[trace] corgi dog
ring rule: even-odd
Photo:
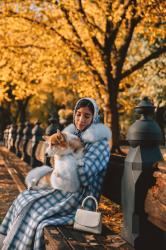
[[[43,166],[32,169],[28,174],[25,180],[26,186],[27,184],[28,189],[51,188],[69,192],[75,192],[79,190],[80,185],[77,172],[77,168],[78,162],[81,158],[83,154],[83,146],[79,138],[75,135],[68,132],[62,132],[59,130],[56,131],[58,132],[50,136],[42,136],[48,146],[46,149],[45,154],[49,157],[54,157],[54,164],[53,168],[47,166]]]

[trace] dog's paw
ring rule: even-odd
[[[35,190],[36,191],[42,189],[38,186],[33,186],[33,188],[32,186],[30,190]]]
[[[84,164],[84,163],[83,159],[79,159],[77,162],[79,166],[83,166]]]
[[[41,187],[33,185],[35,186],[32,187],[31,185],[28,189],[29,191],[33,190],[36,191],[41,189]]]
[[[29,191],[30,190],[33,190],[36,186],[37,182],[36,179],[32,179],[32,181],[28,183],[27,187]]]

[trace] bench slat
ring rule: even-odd
[[[53,241],[55,240],[55,246],[57,243],[57,241],[62,239],[66,243],[67,241],[67,245],[66,250],[71,249],[77,250],[90,249],[95,249],[99,250],[108,249],[113,249],[112,245],[112,241],[115,237],[119,237],[119,241],[120,240],[120,236],[118,236],[109,229],[104,225],[103,226],[102,235],[90,234],[92,233],[81,232],[73,229],[72,226],[68,226],[62,227],[64,226],[58,227],[52,227],[48,226],[46,229],[49,236],[50,237],[51,235],[51,238],[49,238],[49,241],[51,240],[54,245]],[[126,249],[133,249],[132,247],[130,248],[124,241],[122,244],[125,250]],[[46,245],[46,250],[52,250],[52,247],[51,249],[48,241],[48,245]],[[47,244],[47,238],[45,234],[44,233],[46,242]]]
[[[44,230],[44,234],[45,246],[46,250],[54,250],[58,249],[65,250],[71,250],[71,248],[68,244],[64,238],[63,240],[62,234],[59,232],[58,227],[54,227],[50,226],[49,227],[45,227]]]

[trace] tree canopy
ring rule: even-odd
[[[90,96],[95,98],[104,112],[105,122],[111,125],[113,132],[113,144],[116,149],[119,144],[119,106],[124,110],[128,105],[129,101],[126,97],[135,89],[150,89],[151,82],[154,87],[156,83],[163,87],[163,79],[159,73],[157,78],[149,78],[155,68],[160,71],[164,64],[163,54],[166,50],[164,40],[166,31],[165,26],[166,7],[165,1],[160,0],[108,0],[79,0],[39,1],[35,0],[15,1],[8,0],[0,2],[0,46],[1,50],[0,63],[0,78],[1,86],[0,101],[15,101],[18,107],[20,102],[26,107],[33,97],[38,101],[39,105],[47,102],[48,94],[52,93],[58,101],[56,91],[67,89],[74,96]],[[157,59],[162,57],[163,64]],[[140,90],[136,94],[141,94]]]

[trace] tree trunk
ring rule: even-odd
[[[13,119],[11,109],[11,103],[5,103],[3,106],[3,103],[0,109],[1,123],[6,125],[12,122],[12,117]]]
[[[26,99],[22,101],[18,101],[18,106],[19,116],[19,120],[22,124],[23,123],[25,122],[27,118],[26,117],[26,111],[29,101],[31,97],[27,97]]]
[[[12,115],[10,109],[10,105],[1,105],[0,110],[0,133],[4,133],[3,132],[6,127],[8,123],[9,125],[12,121]]]
[[[104,123],[108,125],[111,128],[112,132],[112,151],[114,152],[118,150],[120,145],[119,144],[119,117],[117,105],[117,97],[116,99],[115,94],[110,94],[113,92],[111,91],[109,95],[109,97],[108,101],[105,101],[104,114]]]
[[[120,146],[119,143],[119,117],[118,113],[117,102],[116,98],[112,97],[114,96],[110,94],[110,103],[111,117],[111,121],[112,137],[112,152],[114,152],[118,150]]]
[[[106,105],[107,108],[106,109],[107,113],[105,112],[107,116],[107,120],[108,120],[112,131],[112,149],[111,151],[115,153],[125,154],[120,148],[120,135],[119,118],[118,105],[117,101],[118,95],[118,89],[116,84],[115,83],[112,87],[111,91],[109,91],[109,104]],[[106,118],[104,119],[105,121],[106,119]]]

